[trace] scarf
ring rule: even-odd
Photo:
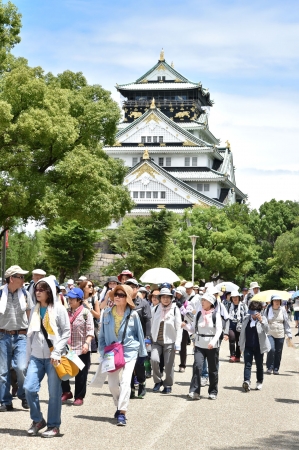
[[[201,311],[201,316],[203,319],[203,321],[200,321],[198,326],[200,327],[204,327],[208,326],[209,322],[210,315],[214,312],[214,308],[211,308],[211,309],[207,311],[203,309]]]
[[[43,324],[48,334],[48,338],[52,341],[54,346],[59,338],[58,330],[56,322],[56,316],[53,305],[48,305],[46,313],[43,320]],[[41,330],[40,304],[38,301],[31,314],[30,321],[27,333],[28,338],[35,332],[40,332]]]
[[[73,324],[75,320],[82,311],[84,307],[83,305],[82,305],[78,307],[74,313],[73,314],[71,310],[72,309],[68,310],[68,314],[71,326],[71,332],[70,336],[68,340],[68,344],[71,345],[72,329],[72,324]]]
[[[229,318],[231,321],[235,321],[235,305],[232,303],[229,310]],[[241,318],[241,302],[239,302],[237,312],[237,322],[239,322]]]
[[[9,286],[5,285],[2,290],[2,292],[0,304],[0,314],[4,314],[6,310],[7,305],[8,293],[8,287]],[[27,305],[26,298],[22,289],[18,289],[18,296],[20,304],[22,311],[25,311],[27,307]]]
[[[268,319],[271,320],[274,318],[274,315],[272,306],[271,305],[268,311]]]
[[[171,304],[167,306],[163,306],[161,303],[161,321],[166,321],[164,320],[168,318],[167,315],[171,309],[172,305],[172,303],[169,303]]]

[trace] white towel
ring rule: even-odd
[[[271,320],[274,318],[274,315],[272,306],[270,306],[268,313],[268,319]]]
[[[257,320],[254,320],[251,315],[251,318],[250,327],[255,327],[256,325]]]
[[[0,300],[0,314],[4,314],[6,310],[7,305],[8,293],[8,287],[9,286],[5,285],[2,290],[2,294]],[[26,311],[27,307],[26,298],[24,294],[22,288],[18,289],[18,296],[20,304],[22,311]]]
[[[38,301],[34,308],[33,312],[31,316],[29,325],[27,333],[28,338],[29,337],[31,336],[33,332],[39,332],[41,328],[40,305]],[[54,333],[54,335],[52,335],[48,334],[48,337],[53,343],[54,346],[59,337],[58,330],[55,318],[55,311],[52,305],[49,305],[48,308],[49,319],[50,325]]]

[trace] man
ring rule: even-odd
[[[6,270],[5,275],[6,284],[1,290],[0,297],[0,405],[0,412],[10,411],[13,409],[12,400],[12,396],[10,393],[10,370],[11,366],[15,371],[17,376],[18,387],[17,396],[22,402],[22,406],[25,410],[29,408],[23,387],[27,360],[26,355],[26,345],[28,322],[30,309],[34,306],[29,292],[23,288],[24,276],[29,271],[24,271],[19,266],[15,265]]]
[[[260,287],[258,283],[259,282],[251,282],[250,285],[249,289],[249,293],[247,295],[246,300],[246,304],[248,305],[253,296],[259,293],[260,291]]]
[[[67,293],[75,287],[74,285],[74,281],[73,279],[69,279],[67,282],[67,286],[66,289]]]
[[[78,280],[76,282],[77,286],[79,286],[81,282],[88,280],[87,279],[87,277],[85,276],[80,276]]]
[[[187,297],[186,299],[190,302],[193,307],[194,305],[194,309],[196,309],[198,304],[200,304],[200,297],[198,293],[197,295],[193,289],[193,285],[194,286],[192,282],[187,282],[185,285],[185,286]]]
[[[139,285],[136,279],[130,277],[125,284],[131,287],[133,291],[132,298],[135,305],[135,310],[139,315],[145,338],[149,344],[151,341],[151,311],[149,303],[145,300],[137,296]],[[144,362],[145,358],[138,357],[136,362],[134,371],[131,382],[131,398],[135,398],[134,372],[139,384],[138,393],[138,398],[144,398],[146,391],[145,387],[146,385],[145,381],[146,381],[145,367]]]
[[[28,287],[27,286],[27,291],[30,293],[33,303],[36,304],[35,289],[35,284],[42,278],[46,276],[46,272],[44,270],[40,269],[34,269],[32,272],[32,279]]]

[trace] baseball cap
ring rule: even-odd
[[[70,298],[77,298],[81,300],[83,300],[84,293],[83,292],[80,288],[74,288],[70,290],[67,295]]]
[[[21,268],[21,267],[17,265],[14,265],[10,267],[6,270],[4,277],[7,278],[8,278],[16,274],[18,274],[23,275],[28,273],[30,271],[26,271],[22,269]]]

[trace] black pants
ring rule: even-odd
[[[208,393],[218,395],[218,375],[219,353],[219,348],[208,349],[200,348],[195,346],[194,356],[193,373],[189,391],[199,393],[200,395],[202,369],[203,367],[204,360],[206,357],[208,362],[209,380],[209,388]]]
[[[131,384],[131,388],[134,389],[134,376],[138,377],[137,378],[137,381],[141,384],[145,383],[146,379],[145,370],[144,360],[142,357],[141,361],[139,357],[138,357],[136,362],[134,370],[132,375]]]
[[[86,388],[88,372],[90,367],[90,352],[85,353],[87,354],[83,354],[79,355],[79,357],[85,365],[83,369],[79,371],[75,378],[75,390],[74,397],[75,399],[80,398],[82,399],[85,398],[86,392]],[[69,380],[61,382],[62,388],[63,393],[71,391],[70,384]]]
[[[186,368],[187,352],[187,346],[189,338],[189,333],[184,329],[183,329],[181,345],[180,356],[180,363],[179,367]]]
[[[241,354],[239,344],[238,346],[239,342],[240,332],[230,329],[229,332],[229,338],[230,352],[230,356],[234,356],[239,359]]]
[[[255,359],[256,367],[256,374],[257,382],[262,383],[263,383],[264,374],[263,373],[263,356],[264,356],[260,351],[260,347],[255,348],[249,347],[245,347],[244,354],[244,381],[250,381],[251,379],[251,372],[253,360],[253,358]]]

